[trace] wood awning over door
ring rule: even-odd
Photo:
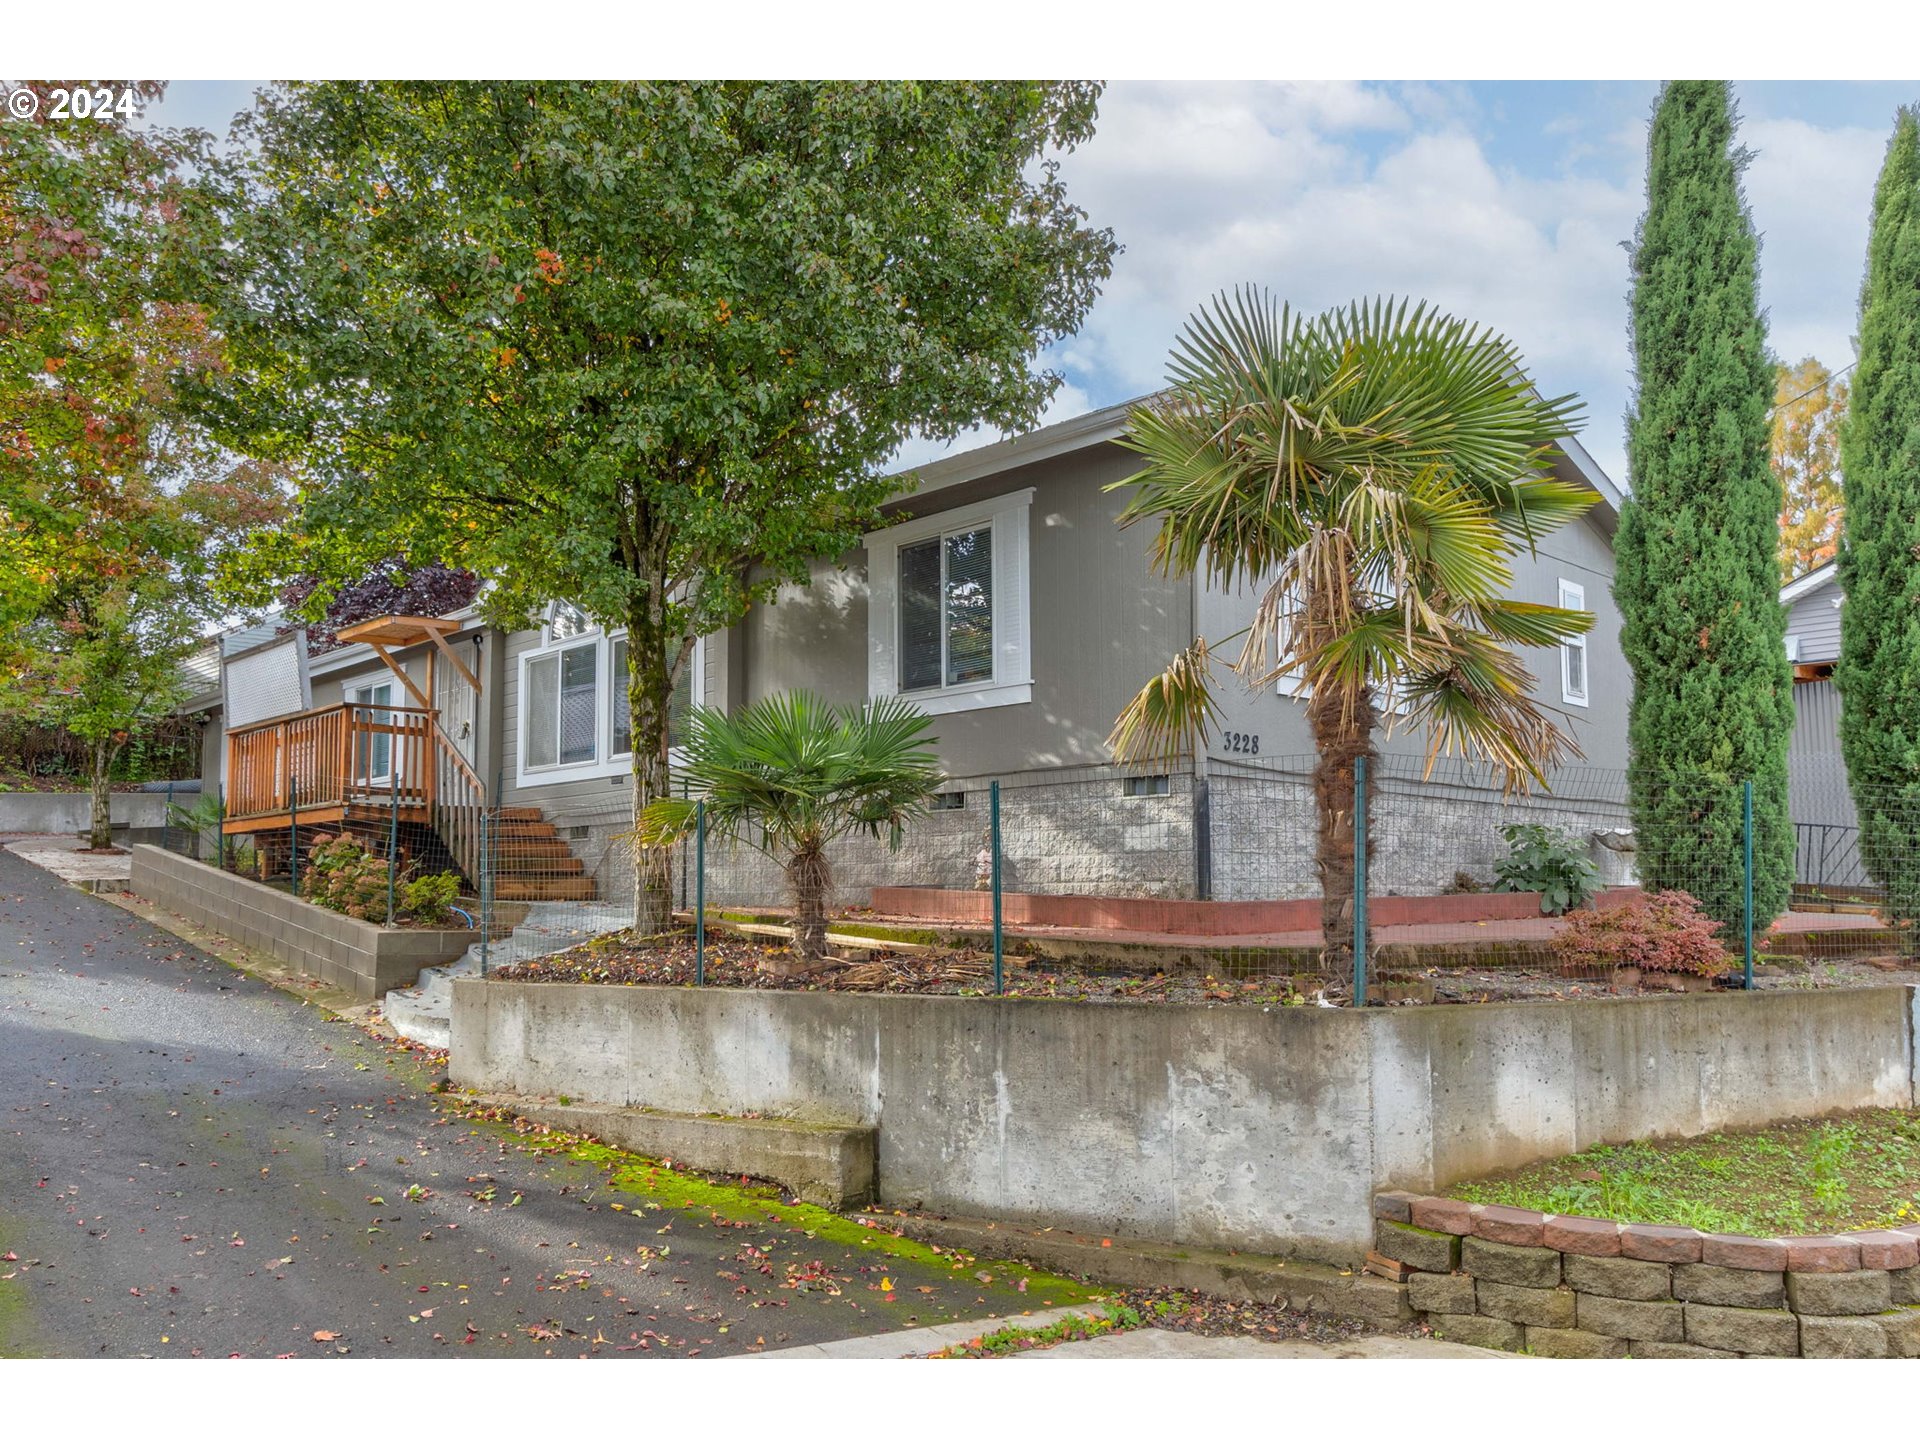
[[[391,615],[361,622],[336,631],[339,641],[350,643],[365,643],[376,652],[420,707],[429,710],[436,708],[428,695],[435,689],[431,668],[436,657],[442,654],[477,695],[481,688],[479,679],[448,642],[447,636],[460,630],[462,622],[439,617]],[[429,681],[426,693],[421,690],[394,659],[390,650],[429,642],[435,647],[429,654]]]

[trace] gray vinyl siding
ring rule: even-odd
[[[1612,594],[1613,558],[1610,538],[1599,520],[1591,518],[1545,537],[1536,555],[1522,555],[1515,565],[1514,599],[1557,605],[1561,579],[1580,585],[1596,621],[1587,636],[1587,706],[1563,703],[1560,650],[1522,650],[1519,655],[1536,678],[1535,695],[1581,748],[1574,767],[1621,771],[1626,765],[1626,729],[1632,677],[1620,645],[1620,616]],[[1227,756],[1227,733],[1259,738],[1259,759],[1310,754],[1314,749],[1303,700],[1268,688],[1255,692],[1227,676],[1217,689],[1222,719],[1209,745],[1210,756]],[[1251,620],[1260,595],[1249,588],[1232,594],[1207,587],[1200,594],[1200,633],[1216,643],[1244,628]],[[1398,729],[1377,742],[1382,754],[1424,757],[1427,748],[1423,733]],[[1221,650],[1229,663],[1241,652],[1237,639]],[[1229,757],[1239,762],[1255,758],[1237,751]]]
[[[610,816],[631,813],[631,776],[624,774],[542,784],[523,784],[520,772],[520,657],[529,650],[540,648],[541,634],[536,630],[510,632],[502,649],[504,654],[499,733],[502,743],[503,803],[510,805],[532,805],[540,807],[551,822],[559,826],[602,823]]]
[[[1800,636],[1799,663],[1825,663],[1837,660],[1840,652],[1840,607],[1835,603],[1842,595],[1837,582],[1831,581],[1805,594],[1789,606],[1786,630],[1788,634]]]
[[[1030,702],[936,716],[931,727],[943,763],[953,776],[1108,762],[1107,736],[1115,718],[1144,681],[1193,636],[1191,589],[1152,574],[1149,557],[1151,526],[1122,530],[1114,523],[1125,498],[1102,489],[1137,469],[1137,460],[1116,446],[1104,445],[909,500],[896,508],[900,513],[927,514],[1034,487],[1029,519],[1030,635],[1033,696]],[[740,656],[737,696],[748,702],[789,689],[807,688],[836,703],[863,703],[868,693],[868,592],[865,550],[815,565],[811,585],[783,588],[774,604],[757,607],[730,636]]]

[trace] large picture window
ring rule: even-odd
[[[552,784],[624,774],[630,767],[633,741],[627,677],[628,641],[624,633],[609,634],[572,606],[555,605],[541,631],[542,645],[523,654],[520,661],[520,784]],[[698,641],[677,679],[669,711],[669,743],[678,744],[699,686],[704,646]]]
[[[899,691],[905,693],[993,680],[993,617],[992,528],[981,526],[899,548],[900,639],[899,644]]]
[[[868,536],[869,584],[870,696],[904,694],[930,714],[1030,701],[1032,680],[1028,641],[1028,521],[1032,490],[1023,491],[909,521]]]

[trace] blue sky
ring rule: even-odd
[[[1318,308],[1377,293],[1411,294],[1504,330],[1520,347],[1543,390],[1579,393],[1589,408],[1582,440],[1608,473],[1626,483],[1622,419],[1628,402],[1627,243],[1643,206],[1646,123],[1657,87],[1653,82],[1127,82],[1109,87],[1095,139],[1063,162],[1068,187],[1097,223],[1112,226],[1127,251],[1082,331],[1045,357],[1065,378],[1050,419],[1126,399],[1156,386],[1171,339],[1187,314],[1216,290],[1245,280],[1264,284],[1299,306]],[[1744,144],[1755,153],[1745,184],[1761,242],[1762,288],[1774,349],[1788,362],[1810,353],[1837,369],[1849,361],[1872,186],[1897,104],[1920,102],[1920,83],[1786,82],[1736,82]],[[199,125],[219,133],[251,94],[252,82],[178,82],[159,113],[169,123]]]

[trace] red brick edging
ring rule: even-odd
[[[1374,1197],[1374,1216],[1448,1234],[1549,1249],[1568,1254],[1598,1257],[1616,1256],[1668,1263],[1704,1263],[1754,1271],[1827,1273],[1865,1269],[1903,1269],[1920,1263],[1920,1225],[1819,1236],[1759,1237],[1708,1234],[1688,1228],[1566,1217],[1501,1205],[1386,1191]]]

